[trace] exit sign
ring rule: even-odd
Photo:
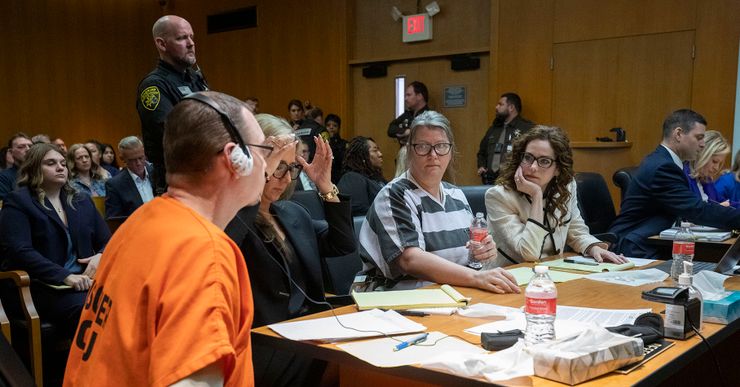
[[[422,14],[403,16],[403,25],[402,42],[413,42],[431,40],[432,38],[432,23],[431,18],[428,14],[424,13]]]

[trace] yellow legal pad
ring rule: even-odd
[[[452,287],[446,284],[436,289],[422,289],[391,291],[363,292],[352,292],[352,296],[359,310],[380,309],[393,309],[398,310],[423,308],[446,307],[457,307],[466,306],[471,299],[464,296]]]

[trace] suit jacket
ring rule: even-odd
[[[715,203],[704,202],[691,191],[688,181],[681,168],[676,165],[668,151],[660,144],[657,149],[645,158],[638,168],[622,202],[620,213],[610,228],[610,232],[615,233],[619,239],[615,250],[631,257],[658,258],[656,248],[649,244],[647,238],[669,228],[676,220],[684,219],[697,224],[727,229],[740,229],[740,210],[724,207]]]
[[[291,201],[280,201],[273,203],[270,210],[282,227],[287,238],[293,246],[297,258],[302,265],[307,294],[315,300],[325,300],[322,271],[322,258],[326,256],[340,256],[352,253],[356,248],[349,200],[343,200],[339,203],[324,202],[325,221],[312,220],[307,210],[299,204]],[[291,290],[290,284],[278,263],[282,258],[273,256],[263,241],[254,224],[258,206],[244,207],[230,223],[225,231],[239,246],[245,258],[249,271],[255,310],[253,326],[260,326],[286,320],[296,316],[289,316],[288,306]],[[312,312],[322,308],[311,305]]]
[[[129,216],[139,207],[143,205],[143,201],[134,181],[128,170],[124,169],[114,177],[106,181],[105,185],[106,189],[106,197],[105,202],[106,218],[116,217]],[[152,165],[146,165],[147,174],[151,177],[152,169]]]
[[[2,247],[3,268],[8,270],[19,269],[27,271],[32,278],[51,284],[61,284],[66,277],[72,273],[63,267],[67,260],[68,243],[64,225],[49,201],[45,198],[45,209],[26,186],[7,195],[0,213],[0,243]],[[110,237],[110,232],[95,207],[90,197],[84,194],[77,194],[73,200],[75,208],[71,208],[67,203],[66,195],[62,192],[61,201],[67,216],[68,227],[74,252],[78,258],[86,258],[102,251]]]

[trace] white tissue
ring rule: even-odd
[[[421,367],[436,369],[467,377],[483,377],[489,381],[505,380],[525,376],[530,376],[534,374],[533,357],[525,351],[524,341],[520,339],[518,343],[507,349],[493,353],[473,355],[453,352],[444,354],[421,363]]]
[[[693,276],[693,286],[698,289],[701,293],[703,300],[708,301],[715,300],[719,300],[728,296],[732,293],[725,290],[723,283],[730,276],[724,275],[710,270],[706,270],[698,273]]]

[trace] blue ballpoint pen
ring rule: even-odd
[[[424,333],[410,339],[406,341],[402,342],[395,346],[394,351],[399,351],[410,346],[420,343],[426,340],[428,336],[428,333]]]

